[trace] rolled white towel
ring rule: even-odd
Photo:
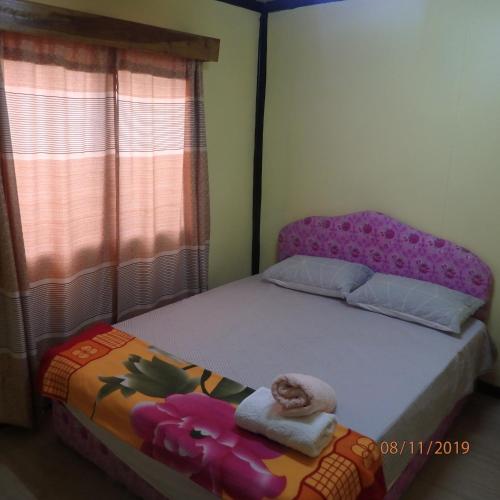
[[[269,389],[261,387],[240,403],[236,410],[235,418],[237,426],[252,432],[263,435],[272,440],[312,457],[317,457],[321,452],[331,441],[337,422],[334,415],[322,412],[302,417],[283,417],[280,413],[280,408],[274,399]]]
[[[274,399],[281,405],[281,415],[289,417],[298,417],[313,414],[320,411],[327,412],[334,412],[337,404],[335,391],[331,386],[322,380],[310,375],[293,373],[288,373],[277,377],[273,382],[271,389]]]

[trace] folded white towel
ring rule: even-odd
[[[321,452],[331,441],[337,421],[333,414],[321,412],[312,415],[301,417],[283,417],[280,413],[280,406],[276,403],[270,390],[262,386],[240,403],[236,410],[235,418],[238,426],[249,431],[263,435],[272,440],[301,452],[311,457],[317,457]]]
[[[288,417],[298,417],[313,414],[320,411],[329,412],[334,412],[337,404],[335,392],[331,386],[322,380],[310,375],[292,373],[288,373],[277,377],[273,382],[271,389],[274,399],[281,405],[281,415]]]

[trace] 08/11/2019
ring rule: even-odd
[[[404,452],[414,455],[418,454],[423,455],[465,455],[469,453],[470,449],[470,441],[441,441],[437,440],[423,441],[405,441],[382,441],[380,444],[380,450],[383,455],[403,455]]]

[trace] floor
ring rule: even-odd
[[[462,413],[455,422],[447,437],[450,441],[470,441],[470,453],[466,455],[444,456],[438,456],[432,457],[417,477],[404,497],[404,500],[456,500],[460,499],[469,500],[498,500],[500,496],[500,400],[482,394],[474,394]]]
[[[125,489],[111,480],[98,468],[61,443],[51,429],[50,420],[46,421],[40,431],[36,433],[17,428],[0,428],[0,500],[136,500],[135,496],[129,493]]]
[[[13,428],[0,428],[0,497],[4,500],[87,500],[91,498],[95,500],[134,500],[133,496],[120,486],[110,480],[98,469],[59,442],[47,422],[39,433],[35,433]],[[449,433],[448,440],[469,440],[471,452],[466,455],[433,457],[421,472],[402,500],[499,500],[500,493],[500,400],[479,394],[474,394]]]

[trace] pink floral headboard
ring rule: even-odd
[[[490,268],[477,256],[465,249],[451,242],[421,231],[381,213],[368,211],[333,217],[313,216],[289,224],[280,231],[278,243],[278,259],[282,260],[296,254],[336,258],[364,264],[378,272],[403,276],[435,283],[472,295],[488,302],[491,296],[493,280]]]

